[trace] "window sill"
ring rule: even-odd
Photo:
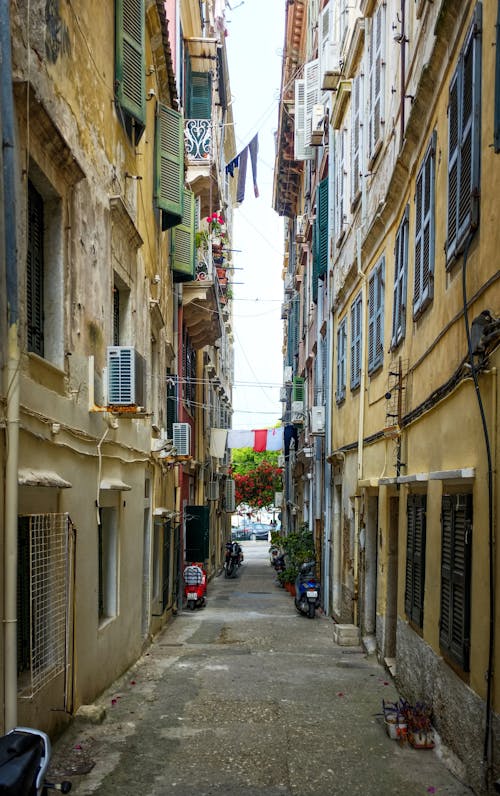
[[[28,365],[27,369],[29,378],[50,390],[64,396],[66,393],[66,372],[48,360],[32,352],[26,352]]]

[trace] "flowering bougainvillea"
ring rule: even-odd
[[[274,504],[275,492],[282,490],[282,469],[268,461],[261,461],[255,468],[250,470],[243,474],[233,472],[233,476],[235,481],[236,497],[236,505],[245,504],[252,508],[259,509],[271,507]]]

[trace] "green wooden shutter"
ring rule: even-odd
[[[469,671],[470,636],[470,584],[471,562],[472,494],[462,494],[460,495],[444,495],[442,499],[441,524],[442,528],[441,559],[441,608],[439,630],[440,646],[461,666],[464,671]]]
[[[424,596],[425,586],[425,559],[426,537],[426,495],[409,495],[407,503],[407,540],[406,563],[405,610],[409,618],[419,627],[423,627]]]
[[[191,72],[190,78],[189,91],[188,118],[197,119],[211,119],[211,74],[208,72]]]
[[[204,505],[197,506],[196,505],[186,506],[185,512],[186,528],[186,543],[185,558],[186,562],[205,562],[209,556],[209,507]]]
[[[328,269],[328,179],[324,179],[319,184],[317,188],[317,208],[318,230],[318,274],[320,277],[326,274]]]
[[[144,127],[146,119],[145,84],[145,17],[144,0],[115,0],[116,28],[115,75],[117,100],[123,110]]]
[[[293,382],[293,386],[292,401],[304,401],[304,378],[300,377],[294,377]]]
[[[155,147],[155,158],[156,162],[155,175],[155,195],[158,206],[163,210],[167,222],[163,225],[163,229],[172,227],[182,222],[183,210],[184,164],[184,147],[183,120],[181,114],[171,108],[160,103],[158,106]]]
[[[173,241],[174,248],[172,258],[172,265],[174,282],[186,281],[190,281],[194,279],[195,264],[195,195],[190,191],[184,189],[183,212],[181,223],[174,228]]]
[[[28,229],[27,252],[27,348],[40,356],[44,357],[43,314],[44,290],[44,242],[43,238],[44,224],[44,214],[43,199],[29,180],[28,187]]]

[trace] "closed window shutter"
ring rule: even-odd
[[[357,388],[360,383],[361,359],[361,353],[362,297],[359,293],[351,308],[351,368],[350,381],[351,389]]]
[[[294,377],[293,382],[292,401],[304,401],[305,394],[304,389],[304,379],[301,377]]]
[[[393,303],[393,320],[392,329],[391,348],[396,348],[403,339],[405,335],[407,267],[408,253],[408,231],[409,209],[407,206],[396,236],[395,251],[395,271]]]
[[[374,15],[370,29],[370,56],[369,79],[370,108],[369,117],[369,158],[373,157],[382,133],[384,92],[383,54],[384,46],[384,32],[383,17],[385,5],[381,4]]]
[[[44,224],[44,214],[43,199],[30,181],[28,187],[28,229],[27,252],[27,348],[40,356],[44,357],[43,314],[44,292],[44,240],[43,236]]]
[[[318,104],[319,92],[319,60],[316,59],[305,64],[304,69],[305,91],[304,97],[305,101],[305,132],[304,139],[305,151],[311,148],[312,124],[313,106]]]
[[[336,399],[338,403],[345,399],[346,385],[346,345],[347,341],[346,324],[346,319],[344,318],[339,327],[337,334],[337,384]]]
[[[344,161],[345,153],[345,139],[346,133],[343,129],[335,132],[335,194],[334,199],[335,237],[338,241],[344,230],[345,203],[345,165]]]
[[[203,73],[195,72],[191,72],[190,77],[189,93],[188,118],[195,119],[211,119],[211,75],[209,72]]]
[[[317,188],[317,218],[318,240],[317,252],[318,258],[318,276],[322,276],[326,274],[328,269],[328,180],[324,179],[319,184]]]
[[[374,270],[369,281],[369,307],[368,330],[368,372],[372,373],[382,364],[383,358],[383,336],[384,314],[384,273],[385,261],[383,257]]]
[[[352,98],[351,119],[352,123],[351,130],[351,204],[355,203],[360,192],[360,148],[361,136],[360,113],[360,98],[361,78],[359,75],[354,78],[352,85]]]
[[[474,19],[459,57],[458,65],[450,85],[448,116],[449,157],[448,162],[448,220],[446,252],[448,262],[461,253],[470,234],[479,224],[480,134],[481,74],[481,40],[482,6],[479,2],[474,10]]]
[[[173,236],[174,244],[174,249],[172,257],[172,266],[174,282],[186,281],[190,281],[194,279],[195,260],[195,234],[194,230],[195,226],[195,198],[193,193],[184,189],[183,211],[182,222],[175,227]]]
[[[434,197],[435,171],[436,133],[434,132],[422,166],[418,174],[415,200],[416,214],[415,245],[415,262],[413,312],[414,317],[418,316],[433,298],[434,270],[434,245],[435,211]]]
[[[173,434],[173,423],[177,422],[177,383],[176,379],[167,373],[166,404],[166,429],[168,438],[172,440]]]
[[[305,147],[305,126],[306,122],[305,109],[305,80],[295,80],[295,108],[294,131],[294,158],[297,160],[305,160],[312,159],[313,155],[312,147]]]
[[[144,0],[115,0],[116,26],[116,52],[115,69],[117,100],[123,110],[144,127],[146,119],[145,86],[145,19]]]
[[[426,537],[426,495],[409,495],[407,502],[407,541],[406,564],[405,603],[405,611],[409,618],[419,627],[423,627],[424,596],[425,586],[425,559]]]
[[[470,635],[470,593],[472,514],[472,497],[469,493],[459,495],[444,495],[442,499],[441,524],[442,528],[441,559],[441,610],[439,630],[439,640],[441,648],[465,671],[469,671]]]
[[[163,228],[168,228],[180,223],[183,215],[184,154],[183,120],[181,114],[165,105],[159,103],[157,112],[156,143],[155,196],[159,208],[163,210],[167,217],[167,222]]]

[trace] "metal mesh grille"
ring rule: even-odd
[[[73,558],[73,537],[70,533],[71,523],[68,514],[42,514],[28,516],[30,581],[29,582],[30,622],[30,661],[29,682],[23,678],[22,697],[30,697],[39,691],[49,682],[65,670],[67,659],[70,569]]]

